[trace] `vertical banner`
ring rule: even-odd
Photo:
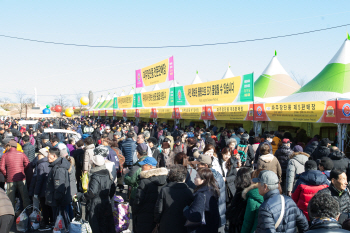
[[[186,105],[186,100],[183,86],[179,86],[181,87],[173,87],[169,88],[170,90],[169,100],[168,105],[171,106],[182,106]]]
[[[240,102],[253,102],[254,100],[254,77],[253,73],[251,74],[243,75],[242,80],[242,82],[240,94]]]
[[[108,111],[106,109],[105,111],[105,115],[107,118],[108,114]]]
[[[135,95],[134,93],[133,100],[133,108],[139,108],[143,106],[142,103],[141,93],[136,93]]]
[[[99,109],[98,111],[98,117],[102,116],[101,115],[101,111]]]
[[[117,111],[115,110],[113,110],[113,117],[114,117],[118,116],[116,115]]]
[[[113,104],[113,109],[118,109],[118,99],[116,96],[113,101],[114,101]]]
[[[135,78],[136,88],[141,88],[141,87],[153,85],[165,82],[174,80],[174,63],[173,56],[169,58],[144,68],[136,70],[135,74]]]
[[[135,113],[134,117],[137,118],[141,117],[140,116],[140,112],[139,109],[135,109]]]

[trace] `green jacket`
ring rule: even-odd
[[[259,208],[260,206],[263,202],[264,201],[263,196],[260,195],[258,189],[258,184],[252,184],[242,192],[242,195],[243,199],[247,200],[247,204],[242,228],[241,233],[254,233],[257,227],[258,219]]]
[[[136,193],[138,187],[140,182],[140,178],[139,176],[142,169],[141,165],[138,163],[144,160],[147,156],[143,156],[135,163],[131,169],[127,175],[126,173],[124,180],[126,185],[130,186],[132,187],[131,192],[131,196],[130,198],[132,201],[130,201],[131,204],[135,197]]]

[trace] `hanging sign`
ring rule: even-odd
[[[129,95],[120,97],[117,98],[118,106],[118,107],[122,109],[125,108],[131,108],[133,103],[133,95]]]

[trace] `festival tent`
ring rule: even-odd
[[[100,100],[97,105],[93,108],[91,109],[97,109],[101,106],[105,99],[106,98],[102,95],[100,99]]]
[[[104,108],[107,109],[113,108],[113,105],[114,99],[116,96],[115,92],[114,95],[113,95],[105,106]]]
[[[158,84],[156,84],[153,89],[153,91],[157,91],[161,89],[159,87]]]
[[[293,94],[280,101],[281,102],[294,102],[317,101],[325,101],[338,98],[343,98],[350,99],[350,37],[344,41],[344,42],[338,51],[335,55],[319,74],[315,77],[299,90]]]
[[[202,82],[198,75],[198,71],[196,74],[196,76],[192,83],[190,84],[197,84],[202,83]]]
[[[129,95],[131,95],[135,94],[135,91],[133,87],[129,93]]]
[[[170,86],[169,87],[169,88],[178,87],[181,85],[177,82],[175,81],[173,82],[172,82]]]
[[[106,98],[103,102],[99,107],[99,109],[104,109],[107,104],[108,104],[111,99],[109,92]]]
[[[147,92],[147,91],[143,86],[142,89],[141,88],[140,93],[142,93]]]
[[[227,70],[222,78],[223,79],[225,79],[235,77],[230,68],[231,67],[229,63],[228,66]]]
[[[255,102],[264,102],[271,103],[276,102],[290,95],[299,89],[300,85],[295,82],[289,75],[280,63],[277,57],[276,51],[275,54],[266,68],[262,73],[260,77],[255,81],[254,86],[254,92]]]
[[[120,95],[120,97],[125,96],[125,94],[124,89]]]

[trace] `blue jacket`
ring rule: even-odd
[[[226,214],[225,216],[226,210],[226,188],[225,183],[221,174],[212,168],[211,169],[212,173],[213,172],[214,177],[217,182],[218,186],[220,190],[220,195],[218,199],[219,212],[220,216],[220,226],[222,226],[226,224]]]
[[[194,200],[190,207],[184,209],[184,215],[186,219],[192,222],[201,222],[202,218],[202,215],[204,212],[206,225],[204,225],[197,227],[188,227],[188,232],[193,233],[217,233],[220,226],[220,220],[218,203],[218,199],[210,189],[206,186],[199,189],[194,195]]]
[[[258,223],[255,233],[268,232],[278,232],[293,233],[297,232],[297,227],[300,233],[306,232],[308,229],[308,222],[303,212],[299,209],[295,203],[290,197],[284,196],[285,202],[285,211],[283,219],[277,229],[275,229],[275,225],[281,213],[281,199],[280,194],[278,189],[270,191],[264,195],[264,201],[259,208]]]
[[[107,155],[107,159],[115,164],[115,167],[118,171],[119,167],[119,159],[115,151],[109,146],[107,146],[108,150],[109,150],[109,154]]]
[[[132,138],[128,138],[123,142],[122,147],[122,154],[124,155],[125,159],[125,165],[128,166],[132,166],[133,164],[133,156],[135,152],[136,148],[136,143]]]
[[[44,197],[46,188],[47,180],[48,175],[51,169],[51,167],[49,167],[49,163],[47,157],[45,157],[40,160],[37,161],[36,176],[36,181],[34,191],[34,195],[38,195],[38,197]]]
[[[293,189],[292,193],[294,193],[297,187],[302,184],[307,185],[317,186],[326,184],[329,186],[330,184],[328,180],[326,175],[324,175],[321,171],[317,170],[310,170],[300,174],[299,178],[296,183]]]
[[[82,136],[83,134],[81,127],[81,125],[78,125],[77,132],[78,133]]]

